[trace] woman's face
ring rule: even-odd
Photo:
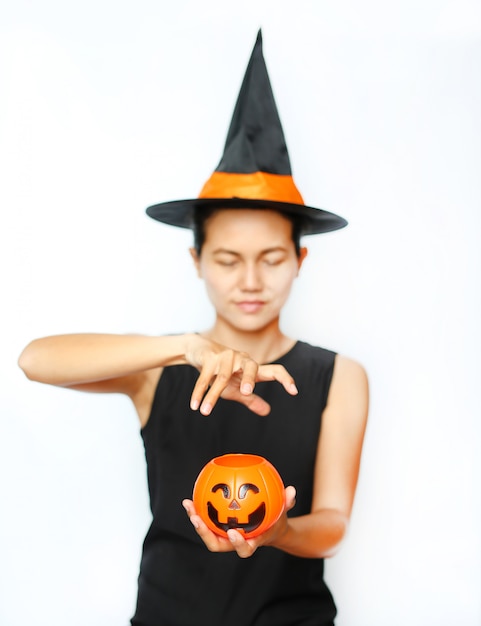
[[[292,284],[307,253],[306,249],[302,247],[300,257],[296,255],[292,234],[292,223],[274,210],[222,210],[213,214],[205,225],[206,238],[200,256],[191,250],[199,275],[205,282],[208,295],[216,310],[218,319],[239,330],[252,331],[261,330],[278,319],[281,310],[289,295]]]

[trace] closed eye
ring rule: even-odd
[[[265,256],[264,255],[263,261],[266,265],[270,266],[274,266],[279,265],[284,262],[285,258],[286,258],[284,254],[270,254]]]
[[[239,255],[236,253],[229,250],[219,249],[214,252],[214,259],[217,264],[223,267],[233,267],[238,263],[239,259]]]
[[[237,263],[237,261],[235,260],[229,261],[225,260],[217,259],[217,264],[223,267],[234,267]]]

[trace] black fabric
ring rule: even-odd
[[[241,87],[228,131],[223,154],[216,169],[217,173],[250,174],[257,172],[263,172],[276,175],[290,176],[292,172],[285,138],[262,51],[262,37],[259,31]],[[226,198],[202,198],[168,201],[149,206],[146,210],[147,215],[156,220],[176,227],[193,228],[194,212],[206,208],[248,208],[276,210],[285,213],[302,216],[305,225],[302,235],[325,233],[343,228],[348,224],[345,219],[331,212],[301,204],[266,199],[230,197]]]
[[[285,139],[266,66],[262,50],[262,38],[260,30],[239,92],[225,144],[224,152],[216,171],[234,173],[251,173],[260,171],[280,175],[291,175],[291,167]]]
[[[299,389],[299,396],[291,397],[276,383],[258,383],[255,390],[271,404],[272,410],[268,417],[257,416],[238,403],[220,400],[209,417],[190,410],[189,399],[199,372],[188,365],[165,368],[156,391],[150,418],[142,432],[145,448],[153,520],[144,542],[139,579],[137,608],[132,626],[277,626],[327,626],[333,623],[336,611],[332,597],[323,580],[324,560],[298,558],[269,547],[260,548],[250,559],[240,559],[235,553],[215,554],[209,552],[194,531],[181,504],[182,498],[191,497],[194,482],[202,466],[213,457],[232,452],[254,453],[264,456],[276,466],[286,485],[294,485],[297,490],[296,506],[288,515],[297,516],[309,513],[312,499],[313,473],[322,412],[325,406],[333,369],[335,353],[299,342],[279,360],[293,376]]]
[[[197,198],[199,199],[171,201],[150,206],[146,210],[147,215],[156,220],[173,226],[185,228],[192,228],[194,223],[194,211],[209,208],[228,209],[232,208],[237,209],[245,208],[274,210],[283,213],[291,214],[302,218],[304,226],[301,234],[306,235],[323,233],[341,229],[347,225],[347,221],[343,218],[330,212],[308,206],[276,201],[238,198]]]

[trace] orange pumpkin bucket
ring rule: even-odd
[[[243,533],[246,538],[258,536],[272,526],[280,518],[285,506],[285,495],[283,482],[276,468],[264,457],[252,454],[228,454],[211,459],[199,473],[193,489],[193,501],[197,513],[216,535],[227,537],[227,529],[234,528]]]

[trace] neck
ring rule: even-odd
[[[259,364],[268,363],[278,358],[291,349],[295,341],[282,333],[279,327],[278,320],[274,323],[265,328],[259,330],[249,331],[241,330],[225,323],[221,320],[217,319],[213,327],[202,334],[212,340],[236,350],[245,352]]]

